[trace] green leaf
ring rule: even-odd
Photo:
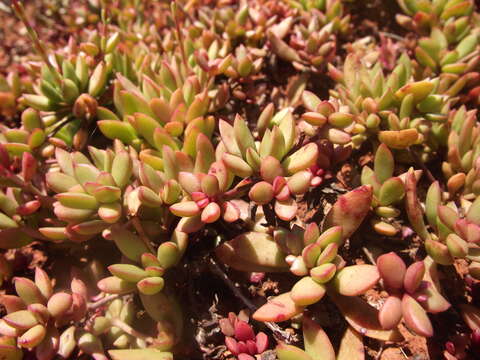
[[[340,343],[340,346],[338,351],[337,360],[365,360],[365,353],[363,341],[361,335],[350,326],[345,330]]]
[[[311,356],[312,360],[335,360],[335,352],[333,347],[327,335],[320,325],[315,322],[306,316],[304,316],[303,321],[303,327],[302,325],[304,344],[305,352]]]
[[[218,246],[215,251],[220,260],[224,263],[240,271],[286,271],[289,265],[284,261],[285,255],[270,235],[264,233],[254,232],[248,232],[238,236],[233,239]]]
[[[393,176],[394,164],[394,160],[393,155],[389,149],[385,144],[381,144],[377,149],[375,156],[374,163],[374,171],[377,178],[380,183],[382,183]]]
[[[336,273],[335,277],[333,280],[333,286],[339,294],[347,296],[355,296],[363,294],[368,290],[374,287],[380,278],[377,267],[373,265],[364,264],[362,265],[354,265],[345,267]]]
[[[306,352],[299,348],[292,345],[288,345],[286,344],[280,343],[275,349],[277,356],[279,360],[313,360],[313,358],[306,353]]]
[[[140,238],[140,237],[126,229],[120,225],[115,225],[110,228],[109,238],[111,238],[122,253],[128,258],[133,261],[140,262],[142,254],[150,252],[145,244]]]
[[[108,138],[113,140],[117,139],[121,141],[126,144],[132,144],[133,141],[138,138],[135,130],[129,123],[115,120],[101,120],[97,122],[97,124],[103,134]]]
[[[378,310],[370,305],[364,300],[359,297],[343,296],[338,294],[334,291],[329,289],[328,294],[345,318],[345,319],[356,331],[360,332],[366,336],[383,341],[393,341],[395,342],[402,341],[403,337],[398,330],[383,330],[378,320]]]
[[[173,360],[173,354],[169,352],[164,352],[160,350],[156,349],[124,349],[120,350],[109,350],[108,352],[110,356],[111,356],[113,360]]]
[[[384,182],[380,189],[379,194],[379,201],[381,205],[386,206],[396,203],[403,199],[405,192],[405,187],[403,181],[397,177],[393,177],[395,178],[390,178]]]

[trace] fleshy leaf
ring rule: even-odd
[[[321,300],[324,295],[326,291],[325,286],[315,281],[310,277],[306,276],[301,279],[293,286],[291,290],[290,295],[292,299],[297,305],[302,306],[307,306],[315,303]]]
[[[305,352],[310,355],[313,360],[335,360],[335,352],[331,343],[327,335],[320,325],[315,322],[306,316],[304,316],[303,321],[303,327],[302,325],[304,344]]]
[[[313,360],[311,356],[310,356],[303,350],[295,346],[286,344],[280,343],[275,349],[277,356],[279,360]]]
[[[285,255],[278,246],[270,235],[264,233],[254,232],[249,232],[240,235],[231,240],[219,245],[216,249],[216,254],[222,262],[240,271],[256,271],[260,272],[269,271],[284,271],[288,269],[288,264],[284,261]]]
[[[388,179],[392,177],[394,168],[394,160],[393,155],[385,144],[381,144],[377,149],[375,154],[374,165],[374,171],[377,179],[382,183]]]
[[[109,350],[108,353],[112,358],[114,360],[173,360],[173,354],[169,352],[164,352],[160,350],[156,349],[152,349],[148,348],[149,349],[127,349],[113,350]]]
[[[419,132],[415,129],[407,129],[403,130],[397,130],[399,131],[392,130],[384,131],[380,131],[378,137],[380,141],[388,146],[388,147],[396,149],[403,149],[407,148],[412,145],[415,144],[419,136]]]
[[[372,198],[372,186],[364,185],[353,190],[339,197],[337,201],[327,215],[322,227],[323,230],[335,226],[342,226],[342,235],[344,240],[351,236],[364,220],[369,211]]]
[[[428,190],[425,203],[425,211],[428,222],[433,228],[437,228],[437,210],[439,205],[441,205],[442,196],[440,187],[438,181],[431,184]]]
[[[110,230],[111,231],[110,235],[121,252],[128,258],[134,261],[140,262],[142,254],[149,252],[149,251],[144,242],[140,238],[140,237],[121,226],[112,226]]]
[[[292,175],[297,172],[308,168],[315,164],[318,156],[318,148],[317,144],[313,143],[309,143],[298,150],[286,158],[282,163],[283,168],[285,169],[288,174]]]
[[[404,319],[408,327],[419,335],[429,337],[433,335],[433,330],[432,325],[425,310],[422,307],[416,300],[407,294],[404,294],[402,301],[402,311]]]
[[[405,204],[406,209],[409,220],[413,228],[421,238],[425,240],[431,238],[426,228],[423,217],[423,212],[417,196],[417,180],[415,175],[413,169],[410,169],[406,175],[405,184],[406,191]]]
[[[400,289],[403,287],[404,279],[406,271],[406,266],[402,259],[397,255],[393,252],[389,252],[391,253],[384,254],[378,257],[377,261],[377,265],[379,273],[383,280],[386,287],[393,289]]]
[[[295,316],[303,312],[303,307],[296,305],[294,301],[291,298],[291,293],[285,293],[268,300],[265,304],[258,309],[252,316],[253,319],[264,322],[268,321],[275,322],[280,322],[288,320]]]
[[[365,360],[365,352],[362,337],[359,332],[355,331],[350,325],[345,331],[343,335],[340,344],[336,360]]]
[[[388,330],[392,329],[396,327],[400,321],[402,317],[402,303],[401,299],[395,296],[389,296],[385,301],[381,308],[379,312],[379,322],[384,329]]]
[[[364,335],[373,338],[384,341],[401,341],[403,338],[398,330],[383,330],[378,320],[378,310],[371,306],[365,301],[358,297],[353,297],[343,296],[329,290],[328,294],[342,313],[346,320],[355,330]]]
[[[337,272],[333,281],[333,286],[339,294],[347,296],[355,296],[363,294],[368,290],[374,287],[380,278],[380,276],[376,266],[372,265],[365,264],[359,265],[348,266]]]
[[[405,192],[405,187],[403,181],[397,177],[387,179],[380,188],[378,197],[381,205],[386,206],[399,202],[404,196]]]

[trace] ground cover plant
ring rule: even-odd
[[[474,0],[282,0],[198,0],[152,1],[146,0],[30,1],[11,0],[0,5],[0,360],[34,359],[157,360],[184,359],[253,360],[474,359],[480,357],[480,124],[476,113],[480,100],[480,15]]]

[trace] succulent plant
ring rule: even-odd
[[[249,192],[250,200],[259,205],[264,205],[275,199],[274,210],[279,218],[286,221],[292,220],[296,214],[298,208],[292,196],[303,194],[308,191],[313,175],[308,169],[316,163],[318,155],[318,146],[312,142],[293,147],[297,136],[296,128],[292,112],[287,108],[274,115],[271,107],[266,107],[258,119],[257,128],[260,141],[256,142],[255,138],[244,119],[237,116],[233,126],[224,121],[220,121],[219,128],[222,141],[215,151],[221,154],[221,159],[229,171],[241,178],[247,178],[251,176],[260,180],[253,185]]]
[[[12,339],[21,348],[35,349],[37,359],[53,359],[57,354],[65,358],[70,357],[76,349],[97,359],[107,359],[104,349],[104,343],[119,349],[131,348],[137,350],[110,350],[109,353],[113,358],[120,359],[137,358],[134,356],[146,356],[154,350],[147,346],[155,345],[156,351],[170,349],[173,343],[173,337],[162,332],[160,325],[157,338],[142,334],[131,327],[135,311],[132,302],[123,300],[119,298],[95,297],[96,301],[91,302],[86,285],[81,279],[73,278],[69,291],[54,292],[52,282],[43,270],[36,268],[35,281],[24,278],[14,278],[17,295],[2,295],[1,302],[8,312],[0,321],[1,334]],[[150,305],[151,299],[147,297],[143,301],[154,316],[161,314]],[[160,352],[159,358],[171,356],[169,352]],[[169,321],[164,315],[164,319],[156,319],[160,323]],[[164,299],[161,304],[168,307],[168,302]],[[87,320],[84,328],[79,324]]]
[[[390,329],[398,325],[399,321],[403,318],[408,327],[420,335],[429,337],[433,335],[433,327],[426,313],[427,312],[436,313],[445,311],[451,306],[448,302],[438,291],[434,281],[439,279],[429,281],[425,281],[426,269],[431,274],[434,265],[430,259],[413,263],[407,267],[401,258],[393,252],[381,255],[377,259],[377,267],[385,287],[389,294],[378,314],[378,318],[382,327],[386,329]]]
[[[372,170],[369,166],[365,165],[362,169],[361,180],[364,185],[372,185],[374,196],[372,202],[376,216],[372,220],[372,224],[373,228],[377,233],[388,236],[394,236],[400,230],[391,222],[400,215],[400,210],[395,206],[402,201],[405,195],[405,187],[404,180],[406,174],[397,176],[393,176],[395,166],[393,154],[386,145],[382,143],[377,148],[374,159],[374,169]]]
[[[259,321],[284,322],[302,313],[306,307],[320,301],[326,293],[335,300],[358,296],[375,286],[380,277],[375,265],[358,265],[346,266],[345,262],[337,253],[340,245],[355,231],[369,211],[372,194],[370,186],[364,186],[344,195],[332,208],[328,214],[323,225],[326,229],[321,234],[318,225],[311,223],[304,229],[295,225],[291,231],[280,228],[274,231],[273,237],[265,233],[252,232],[244,234],[220,245],[216,250],[217,255],[222,261],[236,269],[244,271],[286,271],[290,266],[290,272],[297,276],[301,277],[289,292],[283,293],[268,301],[253,314],[253,319]],[[286,354],[299,351],[288,346],[285,348]],[[357,278],[361,273],[361,281]]]
[[[432,28],[439,25],[446,27],[449,34],[455,36],[459,36],[468,32],[469,20],[473,13],[473,1],[426,1],[419,4],[415,1],[403,0],[398,0],[398,3],[406,15],[401,14],[397,14],[397,20],[401,25],[420,33],[428,32]]]
[[[18,277],[14,279],[15,288],[18,295],[3,295],[1,301],[8,313],[1,319],[2,335],[16,339],[16,343],[23,348],[35,348],[37,358],[41,359],[52,358],[64,344],[59,335],[58,328],[62,328],[72,321],[78,321],[84,318],[87,312],[87,290],[85,284],[79,279],[74,279],[71,284],[71,293],[65,292],[54,292],[50,277],[42,270],[37,268],[35,274],[35,283],[27,278]]]
[[[225,344],[228,350],[239,360],[253,360],[255,355],[264,353],[269,347],[269,340],[267,335],[263,332],[255,333],[251,325],[248,324],[248,316],[242,316],[242,312],[238,316],[231,312],[230,312],[226,318],[220,320],[220,328],[225,337]]]
[[[421,145],[422,157],[425,161],[431,158],[433,153],[440,147],[446,144],[448,129],[448,113],[455,96],[468,84],[468,74],[462,80],[449,77],[442,77],[417,81],[413,79],[414,71],[410,59],[404,54],[397,59],[397,64],[391,73],[386,77],[383,73],[381,64],[378,60],[372,65],[361,59],[357,53],[347,55],[343,72],[332,66],[329,67],[330,76],[339,83],[336,90],[331,90],[331,95],[340,101],[340,105],[344,105],[344,111],[353,115],[354,123],[349,130],[353,145],[357,147],[365,141],[370,134],[377,134],[379,141],[394,149],[405,149],[414,145]],[[374,88],[371,84],[377,84]]]
[[[425,202],[425,213],[421,207],[416,192],[416,178],[410,170],[406,178],[406,209],[412,227],[424,242],[426,251],[436,263],[443,265],[452,265],[455,258],[470,259],[469,272],[474,278],[478,277],[476,270],[478,266],[477,249],[478,236],[477,232],[479,227],[478,216],[478,197],[472,202],[462,197],[459,208],[453,199],[445,205],[443,193],[438,182],[432,183],[428,190]],[[429,232],[424,220],[425,215],[433,232]]]
[[[343,5],[341,1],[336,1],[312,2],[304,2],[303,4],[296,2],[289,2],[295,7],[299,8],[302,15],[302,21],[297,24],[292,16],[287,17],[280,22],[270,27],[267,31],[267,36],[273,53],[283,60],[292,62],[295,67],[300,70],[304,70],[310,68],[314,70],[325,66],[333,57],[336,51],[336,33],[346,33],[349,28],[350,15],[343,16]],[[288,41],[285,37],[289,37]]]
[[[467,37],[463,33],[460,37],[461,40],[448,38],[443,31],[438,28],[433,28],[429,37],[423,37],[418,40],[418,45],[415,50],[417,62],[425,68],[424,72],[431,73],[441,72],[443,74],[463,75],[477,69],[479,60],[475,55],[474,51],[477,46],[478,36],[475,32],[470,33]],[[453,43],[454,49],[449,51],[449,45]],[[432,48],[431,44],[435,44]]]
[[[402,342],[398,326],[402,322],[419,336],[434,337],[433,317],[451,307],[459,311],[470,332],[457,325],[443,348],[446,359],[461,358],[478,347],[480,330],[477,288],[480,277],[480,133],[475,106],[479,105],[479,17],[472,0],[397,0],[404,14],[397,14],[397,22],[410,32],[401,40],[390,25],[377,36],[358,37],[366,28],[350,31],[358,23],[357,6],[341,0],[237,1],[90,1],[72,7],[57,1],[41,2],[53,21],[61,46],[44,39],[41,14],[30,14],[30,4],[12,0],[12,7],[34,48],[11,59],[20,64],[0,68],[0,263],[1,302],[7,311],[0,321],[0,359],[19,360],[30,355],[40,360],[69,357],[122,360],[196,358],[197,352],[225,351],[239,360],[276,356],[279,360],[364,359],[363,335],[381,342]],[[215,273],[233,294],[236,302],[230,304],[216,284],[204,294],[197,275]],[[332,305],[336,325],[346,328],[340,338],[333,339],[320,311]],[[57,276],[57,253],[73,258],[83,270]],[[443,277],[466,283],[467,296],[442,290]],[[213,331],[205,331],[203,302],[210,295]],[[371,230],[382,236],[376,251],[370,251]],[[241,303],[252,311],[252,316],[230,312]],[[243,295],[242,280],[250,278],[249,295]],[[35,267],[35,281],[25,276]],[[226,317],[219,320],[216,305]],[[191,321],[185,323],[184,306]],[[301,330],[304,341],[295,340]]]
[[[465,106],[451,112],[451,130],[448,136],[448,152],[447,161],[442,162],[442,169],[444,174],[447,179],[447,189],[452,197],[458,192],[462,192],[466,198],[471,200],[478,196],[480,182],[478,172],[479,174],[478,154],[480,150],[478,135],[479,127],[475,120],[476,114],[475,110],[471,110],[467,112]]]

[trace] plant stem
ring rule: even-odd
[[[117,318],[112,318],[111,321],[112,325],[119,328],[126,333],[136,338],[139,338],[143,340],[148,343],[153,343],[155,339],[151,337],[136,330],[129,325],[123,321]]]
[[[408,151],[413,158],[415,162],[419,165],[426,174],[430,182],[433,183],[437,181],[433,175],[418,155],[413,149],[409,148],[408,147]]]
[[[122,295],[114,294],[113,295],[109,295],[97,301],[88,304],[88,310],[95,310],[112,301],[118,298]]]
[[[19,177],[19,176],[12,173],[7,178],[18,186],[25,190],[34,194],[35,195],[40,196],[44,196],[39,189],[38,189],[34,186],[30,184],[25,183],[24,180]]]
[[[365,247],[362,247],[362,250],[367,257],[370,262],[372,265],[376,265],[376,263],[373,255],[369,249]]]
[[[178,5],[176,1],[173,1],[171,5],[171,9],[175,24],[177,36],[177,41],[179,42],[179,46],[182,59],[182,63],[183,62],[186,69],[186,71],[190,73],[190,68],[188,65],[188,63],[185,51],[184,45],[184,41],[182,32],[181,32],[179,20],[177,16],[177,13]]]
[[[37,33],[32,26],[28,20],[25,13],[23,5],[17,0],[12,0],[12,6],[15,13],[25,26],[32,42],[33,42],[35,48],[38,53],[46,65],[51,71],[54,76],[60,84],[61,80],[62,80],[58,71],[53,65],[48,58],[46,50],[40,41]]]
[[[74,117],[70,117],[65,120],[64,120],[57,124],[47,137],[47,140],[53,137],[57,134],[57,132],[61,130],[61,128],[76,119]]]

